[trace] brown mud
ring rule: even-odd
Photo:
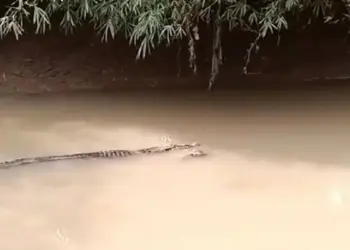
[[[119,90],[140,89],[144,90],[165,89],[192,89],[203,90],[207,88],[210,71],[210,51],[208,42],[199,43],[197,48],[198,60],[198,74],[194,75],[188,67],[187,49],[183,47],[180,59],[177,58],[177,47],[160,48],[144,60],[135,61],[136,49],[121,39],[112,41],[107,44],[101,42],[99,37],[88,33],[81,32],[74,36],[65,36],[60,33],[53,33],[43,36],[24,35],[19,41],[9,37],[0,42],[0,93],[33,93],[107,89]],[[311,34],[302,36],[296,35],[283,41],[281,46],[277,47],[273,38],[257,55],[253,54],[251,63],[248,69],[248,75],[242,75],[242,69],[244,65],[244,53],[248,43],[243,40],[237,43],[227,40],[224,44],[225,58],[218,80],[215,85],[216,89],[267,89],[310,88],[330,86],[345,87],[350,78],[348,48],[347,41],[338,37],[324,39]],[[181,71],[179,76],[179,65],[181,65]]]

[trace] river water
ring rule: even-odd
[[[154,156],[146,156],[117,160],[82,160],[36,164],[0,170],[0,250],[52,250],[56,249],[107,250],[117,249],[128,250],[180,250],[223,250],[227,249],[254,250],[297,250],[350,249],[348,234],[350,227],[350,122],[350,100],[346,91],[320,91],[268,92],[248,91],[205,93],[176,92],[172,93],[87,93],[4,96],[0,97],[0,161],[20,157],[81,152],[115,148],[130,149],[162,145],[161,136],[171,136],[175,142],[187,143],[200,142],[208,157],[187,159],[181,151]]]

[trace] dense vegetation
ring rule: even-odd
[[[51,29],[54,24],[53,20],[59,19],[59,26],[65,32],[72,32],[81,25],[89,24],[100,34],[103,41],[107,41],[114,38],[118,35],[122,35],[138,48],[137,58],[144,58],[161,44],[169,45],[179,40],[186,39],[188,43],[189,59],[189,65],[196,73],[196,43],[201,37],[200,27],[210,28],[212,32],[212,63],[211,76],[209,82],[210,89],[219,71],[219,67],[223,60],[222,35],[223,29],[247,31],[253,35],[251,43],[247,44],[246,63],[247,67],[252,52],[258,50],[260,41],[271,35],[279,35],[284,30],[288,30],[293,26],[304,27],[315,22],[320,22],[329,24],[346,23],[350,16],[350,0],[12,0],[6,8],[6,13],[0,18],[0,35],[3,37],[11,33],[19,39],[28,29],[34,25],[36,33],[44,33]]]

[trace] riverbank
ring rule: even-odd
[[[1,41],[0,68],[0,93],[38,93],[87,90],[97,90],[106,89],[111,90],[182,89],[205,91],[208,86],[210,67],[210,54],[204,53],[202,48],[198,48],[198,75],[193,75],[188,67],[186,50],[182,55],[180,62],[181,68],[177,59],[176,48],[160,49],[155,52],[145,60],[135,61],[136,50],[128,45],[125,41],[114,41],[108,44],[101,43],[98,37],[87,35],[79,35],[68,37],[61,34],[52,34],[44,36],[24,36],[18,41],[8,38]],[[215,89],[289,89],[322,88],[332,86],[346,87],[350,79],[348,71],[350,64],[346,51],[346,45],[337,41],[326,41],[322,46],[304,45],[294,45],[290,48],[274,48],[270,51],[264,52],[253,60],[249,69],[248,75],[242,75],[243,57],[235,55],[226,48],[225,60],[218,79],[215,85]]]

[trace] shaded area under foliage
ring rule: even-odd
[[[183,50],[180,62],[176,60],[178,56],[178,51],[176,45],[169,47],[161,47],[144,60],[135,61],[136,48],[131,47],[123,40],[114,40],[107,44],[103,43],[90,32],[79,32],[73,36],[65,36],[59,33],[52,32],[44,36],[27,35],[18,41],[9,37],[1,42],[0,65],[0,92],[28,92],[33,93],[51,91],[60,91],[90,89],[137,89],[142,90],[171,89],[175,90],[206,89],[211,65],[210,58],[210,43],[201,42],[197,48],[198,52],[197,63],[197,75],[193,75],[191,71],[187,66],[187,53]],[[277,49],[273,40],[266,40],[259,54],[252,57],[248,75],[242,75],[243,55],[245,44],[242,36],[242,40],[231,38],[233,40],[226,39],[225,43],[234,44],[226,50],[224,61],[214,89],[275,89],[304,88],[323,85],[327,86],[339,86],[347,83],[344,78],[348,77],[349,63],[346,44],[341,37],[330,36],[326,39],[322,39],[314,33],[309,32],[302,35],[290,36],[288,40],[282,40],[281,44]],[[178,71],[178,64],[182,65],[180,75]],[[316,80],[329,77],[323,82]],[[321,37],[326,33],[322,32]]]
[[[170,46],[169,56],[175,54],[173,63],[169,64],[178,75],[185,75],[189,73],[188,67],[195,74],[203,70],[208,72],[209,89],[217,79],[220,67],[226,72],[233,71],[244,76],[254,72],[254,68],[259,68],[259,73],[269,73],[277,68],[280,72],[289,65],[288,60],[276,61],[271,55],[281,53],[293,62],[297,50],[300,46],[293,43],[300,32],[310,34],[313,40],[309,41],[310,54],[317,51],[316,45],[319,39],[334,37],[345,38],[347,31],[349,2],[345,0],[334,1],[326,0],[315,1],[309,0],[278,0],[270,1],[262,0],[258,1],[236,0],[179,0],[175,1],[159,0],[142,1],[138,0],[83,0],[13,0],[6,3],[4,13],[0,20],[0,35],[4,37],[9,34],[14,34],[17,40],[25,33],[47,33],[50,28],[54,30],[58,27],[67,33],[76,33],[99,34],[103,41],[111,42],[110,38],[114,38],[120,42],[124,40],[136,47],[136,59],[145,58],[147,54],[167,53],[163,48]],[[339,53],[335,48],[343,47],[345,52],[346,45],[338,39],[339,44],[334,46],[334,56]],[[305,53],[301,48],[300,53]]]

